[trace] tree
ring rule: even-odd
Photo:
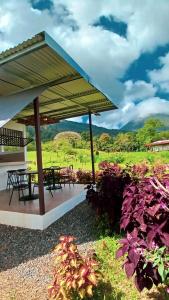
[[[158,119],[151,118],[145,121],[144,126],[137,131],[136,138],[139,145],[139,149],[141,150],[145,150],[146,149],[145,145],[158,139],[158,134],[157,129],[158,129],[163,126],[163,123]]]
[[[112,140],[111,136],[107,133],[102,133],[98,139],[97,140],[97,146],[99,150],[108,151],[110,151],[110,145],[112,141]]]
[[[63,141],[65,141],[69,142],[72,147],[75,148],[76,148],[77,142],[81,140],[81,135],[79,133],[71,131],[67,131],[59,133],[55,136],[54,140],[59,143]]]
[[[136,142],[136,133],[134,132],[130,132],[128,133],[121,133],[116,136],[114,140],[113,146],[113,150],[116,151],[136,151],[138,147],[137,143]]]
[[[85,140],[83,141],[88,142],[90,139],[90,135],[89,131],[83,131],[82,133],[81,131],[81,136],[82,140]]]

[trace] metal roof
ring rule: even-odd
[[[162,145],[169,145],[169,140],[158,140],[160,141],[155,141],[151,143],[144,145],[148,147]]]
[[[94,113],[97,112],[105,111],[117,108],[100,90],[92,80],[66,52],[45,32],[42,32],[15,47],[0,53],[0,98],[13,95],[17,97],[17,93],[25,92],[38,87],[42,87],[43,91],[40,95],[40,112],[43,123],[51,123],[63,119],[87,114],[89,110]],[[29,124],[33,118],[33,105],[31,100],[30,103],[19,112],[15,117],[16,120],[22,123]]]

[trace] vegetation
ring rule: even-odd
[[[47,167],[53,165],[66,166],[73,165],[74,169],[91,170],[91,165],[90,150],[86,149],[72,149],[69,146],[65,152],[60,149],[56,151],[52,151],[56,149],[54,149],[52,142],[49,146],[43,145],[43,163],[44,167]],[[152,164],[158,162],[169,164],[169,152],[165,151],[156,153],[152,152],[124,152],[120,153],[116,152],[106,153],[108,152],[99,151],[99,153],[95,152],[95,162],[96,170],[98,170],[98,166],[100,162],[105,161],[113,163],[119,163],[123,166],[127,164],[134,164],[146,161]],[[32,169],[36,169],[36,151],[28,151],[27,160],[30,161],[29,166]]]
[[[158,128],[163,124],[157,119],[148,119],[145,123],[143,128],[139,129],[135,132],[123,132],[113,136],[108,133],[104,132],[100,135],[94,135],[94,148],[98,155],[101,150],[107,153],[118,152],[132,152],[145,151],[147,150],[145,145],[153,141],[158,140],[169,138],[169,131],[158,131]],[[90,145],[89,132],[87,131],[79,133],[70,131],[65,131],[55,135],[55,141],[51,140],[47,142],[43,143],[43,150],[50,151],[52,149],[56,152],[61,149],[64,152],[71,152],[72,148],[75,149],[90,149]],[[35,150],[35,144],[33,141],[28,147],[29,151]],[[31,127],[31,132],[29,129],[29,135],[33,135]],[[43,129],[42,131],[42,141],[43,139]],[[75,150],[73,154],[76,154]]]
[[[87,299],[92,297],[95,290],[101,280],[101,274],[98,270],[99,266],[98,262],[93,258],[93,255],[89,255],[89,253],[87,257],[82,257],[79,252],[75,243],[74,242],[75,238],[71,236],[63,236],[59,238],[60,242],[55,249],[56,254],[54,265],[54,276],[52,285],[48,287],[49,295],[50,299],[66,300],[70,300]]]
[[[149,291],[154,285],[158,286],[164,284],[160,300],[169,298],[168,292],[169,278],[169,206],[168,202],[169,194],[169,175],[166,165],[149,165],[144,163],[135,165],[129,165],[122,169],[120,166],[104,162],[99,165],[103,169],[99,179],[97,192],[90,186],[87,194],[88,201],[96,211],[96,215],[99,216],[97,228],[103,235],[107,234],[111,235],[120,230],[123,230],[125,236],[120,241],[121,245],[116,254],[116,258],[121,258],[123,255],[125,259],[123,266],[128,279],[134,276],[134,281],[137,289],[140,293],[146,287]],[[114,276],[114,269],[108,271],[110,277]],[[109,260],[104,260],[102,264],[109,264]],[[107,248],[105,241],[103,248]],[[131,299],[140,299],[138,298],[128,298]],[[113,288],[113,281],[111,284]]]
[[[162,283],[169,285],[169,205],[168,201],[169,193],[169,176],[166,175],[164,166],[160,166],[153,176],[144,177],[149,170],[144,167],[144,169],[139,168],[139,179],[134,179],[129,185],[125,187],[124,196],[124,200],[122,208],[121,229],[124,229],[126,233],[126,238],[121,241],[122,246],[117,253],[117,257],[125,256],[125,262],[124,267],[128,278],[135,275],[135,283],[138,290],[141,291],[145,288],[150,289],[152,288],[153,284],[158,285]],[[127,254],[127,260],[126,257],[126,252]]]
[[[88,131],[89,133],[89,125],[85,123],[79,123],[71,121],[67,121],[65,120],[55,124],[42,126],[41,128],[42,142],[53,140],[56,134],[61,132],[70,131],[74,131],[81,134],[83,132],[87,133]],[[111,136],[114,136],[120,132],[121,132],[121,130],[115,129],[108,129],[101,127],[99,127],[94,125],[92,126],[93,130],[93,134],[96,136],[98,136],[102,134],[103,133],[107,133]],[[28,128],[28,135],[34,138],[35,135],[34,128],[30,126]]]
[[[150,291],[144,290],[141,293],[135,288],[134,283],[132,278],[127,278],[123,270],[122,265],[123,262],[122,259],[116,259],[116,253],[119,247],[119,241],[122,237],[122,235],[118,235],[114,233],[109,237],[107,234],[100,237],[96,244],[96,251],[97,257],[100,263],[100,270],[103,274],[104,282],[105,298],[99,298],[99,300],[105,299],[106,300],[151,300],[149,299],[156,300],[168,300],[169,298],[163,286],[162,285]]]

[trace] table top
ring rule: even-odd
[[[33,170],[35,171],[31,170],[33,171],[29,170],[24,170],[26,171],[17,172],[19,176],[20,175],[31,175],[38,174],[38,171],[36,170],[37,171]]]
[[[58,166],[50,166],[52,167],[42,168],[45,170],[59,170],[67,168],[68,167],[62,166],[64,167],[60,166],[62,167]]]

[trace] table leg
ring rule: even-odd
[[[39,198],[39,195],[37,194],[32,194],[31,179],[32,174],[28,174],[28,195],[22,196],[20,199],[20,201],[27,201],[34,200]]]
[[[28,178],[29,192],[29,197],[31,198],[32,197],[32,193],[31,180],[31,174],[29,174]]]
[[[53,176],[53,189],[55,189],[55,170],[54,169],[52,170]]]

